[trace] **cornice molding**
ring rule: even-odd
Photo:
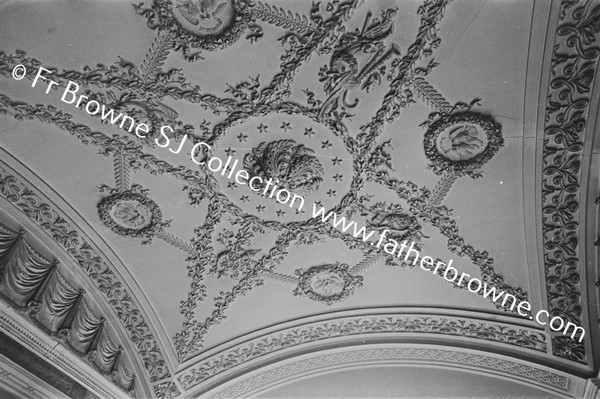
[[[586,385],[583,397],[585,399],[596,399],[600,398],[600,379],[596,378],[590,378],[592,379],[588,379]]]
[[[146,321],[145,312],[136,301],[134,296],[127,288],[128,286],[104,259],[102,255],[73,222],[37,189],[8,164],[2,160],[0,164],[0,196],[21,211],[30,221],[48,234],[62,249],[74,263],[78,264],[93,283],[96,291],[101,292],[105,300],[113,310],[118,325],[122,325],[126,335],[133,345],[129,352],[137,358],[137,362],[145,369],[145,374],[150,382],[157,382],[171,375],[161,347],[150,323]]]
[[[103,398],[128,398],[124,392],[117,389],[101,374],[93,369],[77,356],[73,354],[63,346],[59,345],[53,340],[34,328],[28,323],[21,320],[21,316],[16,315],[12,309],[1,306],[0,309],[0,329],[17,341],[21,343],[33,352],[40,356],[96,394]]]
[[[68,396],[46,383],[5,357],[0,354],[0,383],[0,387],[16,395],[25,399],[44,399],[48,398],[63,399],[67,399]]]
[[[18,311],[27,315],[33,324],[49,335],[58,337],[65,346],[80,356],[87,358],[89,364],[112,380],[116,385],[135,396],[135,381],[140,378],[131,373],[132,368],[129,356],[123,349],[122,340],[114,334],[113,320],[107,320],[103,311],[99,311],[95,299],[86,293],[87,284],[74,275],[69,267],[48,259],[39,253],[31,244],[26,230],[17,233],[0,223],[0,298]]]

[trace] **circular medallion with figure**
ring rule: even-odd
[[[305,270],[300,269],[296,270],[296,274],[299,275],[299,283],[294,292],[295,295],[305,295],[314,300],[328,304],[339,302],[352,294],[356,288],[362,286],[363,277],[350,274],[348,270],[348,264],[333,263],[324,265],[313,266]]]
[[[173,14],[181,26],[188,31],[199,36],[215,35],[219,35],[232,24],[234,17],[235,11],[231,0],[173,0],[172,5]]]
[[[125,228],[130,229],[140,230],[149,225],[151,221],[151,212],[145,205],[134,199],[132,200],[120,200],[113,205],[109,213],[112,218],[116,223]]]
[[[462,174],[468,174],[473,173],[491,159],[503,145],[503,140],[501,130],[501,125],[490,116],[471,111],[443,115],[429,126],[424,138],[425,154],[430,161],[430,165],[436,174],[440,174],[446,171]]]
[[[98,203],[98,212],[103,223],[114,232],[122,236],[137,237],[151,237],[155,234],[157,230],[162,228],[164,224],[162,221],[162,213],[157,205],[150,199],[144,195],[133,191],[123,191],[115,193],[104,198]]]
[[[449,126],[440,133],[436,139],[436,146],[439,154],[453,161],[461,161],[474,158],[485,150],[488,141],[485,133],[482,127],[477,124],[466,122],[464,123],[459,123]]]
[[[343,277],[340,273],[329,271],[323,271],[314,275],[309,279],[308,284],[313,292],[324,297],[330,297],[340,295],[343,291],[345,284]]]
[[[258,26],[253,23],[250,0],[155,0],[150,8],[136,7],[138,13],[148,18],[148,25],[153,29],[164,31],[174,50],[182,51],[187,61],[193,61],[204,58],[200,55],[202,50],[213,51],[224,48],[231,45],[237,41],[247,29],[256,30]],[[197,48],[200,52],[190,51]]]

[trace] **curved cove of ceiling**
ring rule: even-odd
[[[6,2],[0,6],[0,240],[8,250],[0,255],[0,273],[42,273],[25,296],[7,288],[2,298],[47,335],[66,334],[63,344],[80,348],[81,357],[101,341],[110,364],[91,359],[87,364],[105,374],[122,367],[116,386],[135,394],[173,397],[186,392],[204,392],[252,367],[357,341],[466,346],[518,358],[586,378],[596,372],[597,358],[598,154],[597,123],[599,2],[483,2],[466,0],[302,2],[227,0],[151,0],[133,5],[119,2]],[[532,315],[541,310],[587,330],[586,340],[576,341],[469,290],[470,278],[530,304]],[[351,395],[353,370],[287,384],[263,395],[293,395],[309,386],[319,389],[331,377]],[[393,254],[403,242],[422,258],[429,255],[434,273],[411,258]],[[29,310],[34,304],[72,309],[55,319]],[[74,341],[72,335],[85,318],[88,341]],[[336,214],[327,222],[314,214],[320,208]],[[32,267],[25,246],[42,259]],[[332,227],[343,216],[355,228]],[[388,368],[377,377],[391,380],[396,369]],[[419,370],[402,370],[406,381]],[[468,275],[465,280],[448,279],[449,274]],[[52,258],[61,263],[50,274]],[[359,238],[372,231],[371,241]],[[100,331],[100,314],[107,327]]]

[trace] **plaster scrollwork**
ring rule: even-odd
[[[550,314],[579,325],[583,322],[579,264],[583,263],[579,257],[579,218],[583,215],[579,209],[580,197],[581,169],[590,103],[591,90],[598,75],[598,64],[600,57],[599,35],[600,31],[600,3],[563,1],[551,61],[552,68],[546,105],[543,156],[542,201],[543,245],[548,305]],[[552,351],[556,356],[583,363],[587,361],[584,344],[555,335],[552,339]]]
[[[180,395],[181,393],[176,384],[172,382],[164,382],[154,386],[154,393],[158,399],[171,399],[176,397]]]

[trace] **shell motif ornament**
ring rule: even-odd
[[[301,144],[297,144],[294,140],[279,140],[268,143],[262,142],[244,157],[244,167],[252,177],[257,176],[266,182],[270,178],[279,186],[299,195],[303,195],[318,189],[323,180],[324,172],[323,166],[315,156],[313,150]]]

